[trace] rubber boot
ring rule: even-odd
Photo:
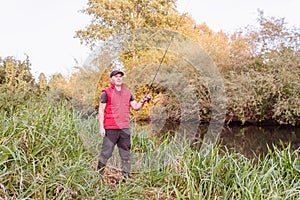
[[[99,181],[101,181],[103,177],[104,170],[105,166],[106,165],[101,162],[99,160],[98,163],[97,170],[99,174],[98,173],[99,177]]]
[[[131,167],[131,160],[122,160],[122,175],[123,179],[127,179],[132,177],[130,175]]]
[[[122,171],[122,177],[125,179],[131,178],[130,173],[128,172]]]

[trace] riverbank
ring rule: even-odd
[[[174,142],[172,137],[167,137],[162,141],[157,137],[152,137],[149,132],[138,132],[133,126],[132,133],[132,148],[133,158],[132,167],[132,178],[124,183],[118,181],[119,177],[118,167],[111,164],[106,170],[104,180],[100,183],[95,170],[101,141],[98,130],[99,126],[96,115],[88,118],[82,118],[78,113],[74,113],[67,103],[55,103],[47,101],[32,102],[22,109],[10,114],[2,112],[0,116],[0,128],[3,132],[0,136],[0,199],[7,199],[13,198],[22,199],[83,199],[87,198],[104,199],[238,199],[300,199],[299,187],[300,175],[299,149],[291,150],[290,146],[280,149],[275,147],[257,161],[246,157],[239,153],[231,152],[218,146],[200,152],[198,148],[189,145],[189,141],[182,140],[180,144]]]

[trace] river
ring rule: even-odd
[[[272,150],[274,146],[281,149],[290,145],[292,150],[295,150],[300,147],[300,127],[284,126],[242,126],[236,125],[234,126],[223,126],[221,131],[218,135],[218,142],[223,148],[225,147],[232,152],[237,152],[242,154],[247,157],[251,158],[260,156],[268,152],[268,148]],[[174,122],[152,122],[148,123],[143,123],[143,127],[147,126],[150,131],[156,134],[165,134],[169,131],[172,135],[175,134],[188,134],[193,136],[191,140],[195,141],[203,139],[207,133],[208,128],[210,124],[202,124],[188,123],[181,124]]]

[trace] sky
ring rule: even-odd
[[[90,52],[88,47],[80,43],[79,39],[74,37],[76,31],[82,29],[91,22],[91,17],[78,11],[86,7],[87,0],[1,0],[0,5],[0,57],[4,58],[11,55],[17,59],[24,60],[28,54],[31,65],[31,72],[36,78],[42,71],[48,77],[55,73],[60,73],[67,74],[71,73],[78,61],[79,65],[83,64]],[[267,17],[277,17],[284,18],[288,25],[300,28],[300,11],[300,0],[205,0],[178,0],[177,6],[180,12],[188,12],[197,24],[206,23],[209,27],[215,31],[222,31],[230,33],[236,30],[244,28],[248,25],[254,25],[258,16],[258,9],[262,9]]]

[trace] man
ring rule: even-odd
[[[112,155],[115,145],[117,144],[122,163],[122,177],[126,179],[130,177],[131,165],[131,157],[130,148],[131,144],[130,137],[130,107],[134,110],[138,110],[142,108],[142,107],[145,102],[151,100],[149,95],[144,96],[141,101],[137,102],[134,98],[129,89],[125,88],[122,80],[124,73],[119,70],[113,70],[110,75],[111,86],[103,91],[100,98],[99,111],[99,117],[100,133],[103,138],[103,141],[98,163],[97,169],[99,172],[100,180],[102,177],[104,168],[108,160]]]

